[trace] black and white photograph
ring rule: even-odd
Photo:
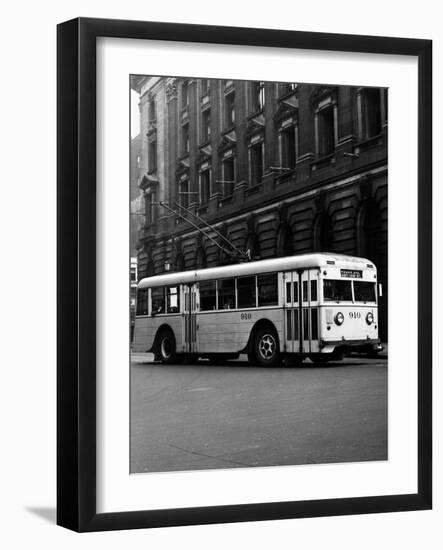
[[[131,474],[245,468],[388,461],[388,88],[314,83],[234,80],[131,74],[129,88],[131,121],[129,182],[130,252],[130,444],[129,469]]]
[[[2,123],[3,132],[2,295],[2,537],[5,550],[43,547],[48,550],[145,548],[167,550],[282,550],[292,546],[306,550],[435,550],[441,547],[443,487],[436,474],[443,461],[443,406],[437,392],[443,381],[440,272],[443,267],[442,238],[443,168],[443,35],[439,4],[430,0],[401,6],[381,0],[361,5],[349,0],[283,1],[254,5],[236,0],[179,2],[29,1],[4,5]]]

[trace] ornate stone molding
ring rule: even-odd
[[[335,101],[337,93],[337,88],[333,86],[317,86],[313,91],[310,96],[310,105],[313,110],[317,107],[320,102],[330,97]]]
[[[237,140],[235,130],[232,130],[222,136],[217,148],[218,152],[220,152],[230,148],[235,148]]]
[[[150,174],[146,173],[142,177],[139,184],[140,189],[144,190],[145,191],[154,187],[158,186],[159,182],[158,178]]]
[[[265,115],[261,114],[251,118],[248,122],[246,130],[246,135],[249,137],[260,132],[264,132],[265,124],[264,116]]]
[[[190,162],[189,157],[185,157],[185,158],[179,160],[177,165],[176,172],[177,175],[181,174],[187,171],[189,171],[190,167]]]
[[[275,123],[279,123],[283,120],[287,118],[293,118],[295,123],[298,118],[298,108],[294,106],[284,102],[280,102],[279,106],[273,117]]]
[[[207,161],[210,161],[212,157],[212,149],[211,145],[206,145],[208,146],[201,147],[197,158],[197,164]]]
[[[165,88],[166,98],[168,103],[177,98],[178,92],[177,84],[175,80],[167,83]]]
[[[156,121],[151,121],[149,124],[147,132],[147,136],[150,138],[155,137],[156,135],[157,130]]]

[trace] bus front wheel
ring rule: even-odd
[[[280,363],[281,359],[278,336],[276,332],[272,328],[262,327],[256,331],[254,341],[254,353],[255,359],[261,366],[274,366]]]
[[[157,355],[159,356],[162,363],[169,364],[173,363],[177,360],[176,347],[176,343],[174,335],[171,330],[165,329],[160,332],[158,338],[157,351]]]

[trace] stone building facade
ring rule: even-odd
[[[144,216],[145,207],[144,204],[144,195],[139,186],[140,177],[143,172],[141,163],[142,141],[142,136],[139,134],[131,139],[130,163],[130,227],[130,254],[131,258],[136,258],[139,233],[145,223]]]
[[[200,268],[240,261],[238,253],[227,245],[224,236],[253,259],[266,258],[317,251],[326,251],[367,257],[377,265],[385,293],[380,301],[380,328],[382,337],[387,338],[387,234],[388,228],[387,89],[307,84],[136,76],[132,78],[132,87],[140,94],[141,170],[138,183],[145,199],[145,221],[139,233],[138,252],[139,277],[175,270]],[[202,227],[208,235],[203,235],[182,217]],[[215,229],[206,228],[192,214],[210,224]]]

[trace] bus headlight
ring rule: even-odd
[[[339,312],[335,315],[334,319],[335,323],[339,326],[343,324],[344,320],[344,316],[343,313]]]
[[[370,325],[374,322],[374,317],[372,312],[368,312],[366,316],[366,322],[369,326]]]

